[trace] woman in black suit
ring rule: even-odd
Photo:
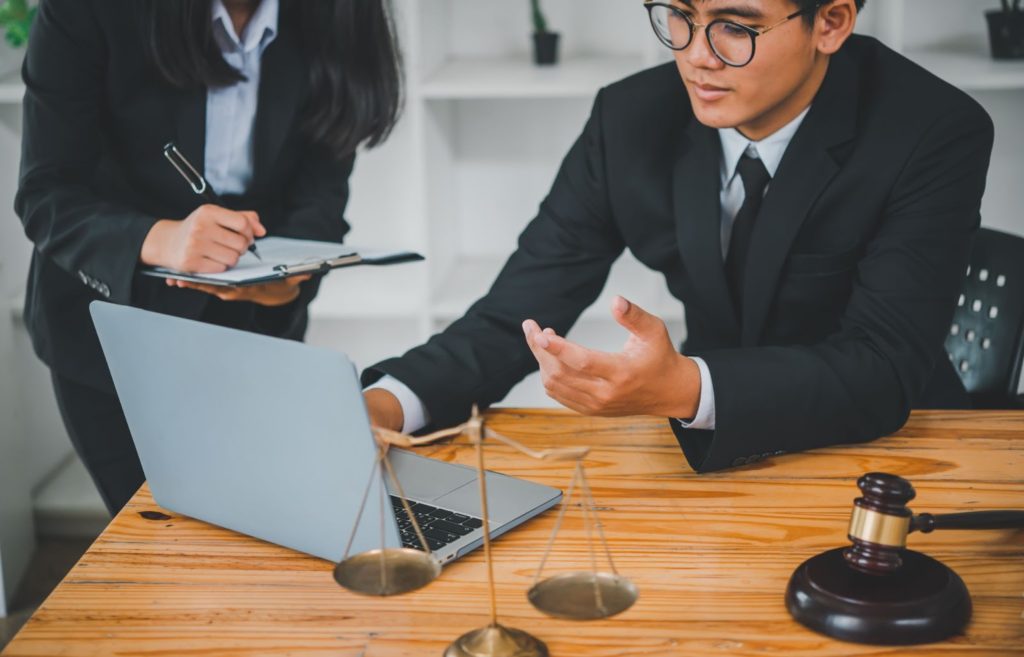
[[[375,146],[387,137],[400,109],[400,65],[387,0],[41,0],[22,73],[26,84],[21,172],[15,207],[34,246],[24,313],[37,355],[50,367],[57,400],[69,434],[111,512],[118,511],[143,482],[143,474],[88,313],[88,303],[101,299],[280,337],[302,339],[307,323],[307,306],[316,293],[319,280],[290,281],[229,292],[179,286],[136,274],[139,266],[161,266],[196,272],[217,272],[233,266],[257,236],[274,235],[340,242],[349,228],[343,217],[357,145]],[[163,144],[173,141],[223,198],[222,206],[203,205],[162,155]]]

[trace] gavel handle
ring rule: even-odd
[[[912,517],[910,532],[919,531],[923,533],[928,533],[937,529],[1005,529],[1024,528],[1024,511],[1014,510],[1002,510],[1000,511],[983,511],[934,515],[929,513],[918,514]]]

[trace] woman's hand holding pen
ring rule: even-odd
[[[152,228],[143,243],[140,258],[143,264],[162,267],[190,273],[220,273],[234,266],[256,238],[266,235],[266,230],[254,211],[234,211],[212,204],[206,204],[199,207],[183,220],[159,220]],[[246,301],[266,306],[280,306],[294,301],[300,293],[299,285],[311,276],[298,276],[275,282],[245,287],[224,287],[167,279],[167,285],[198,290],[217,297],[224,301]]]
[[[183,220],[160,220],[155,223],[143,243],[140,258],[142,264],[167,268],[190,273],[220,273],[234,266],[256,238],[266,235],[266,230],[260,222],[258,215],[252,211],[235,211],[210,204],[206,204],[199,207]]]

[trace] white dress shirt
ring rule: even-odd
[[[277,36],[278,26],[279,0],[261,0],[241,36],[236,34],[231,18],[221,0],[214,0],[212,8],[213,30],[214,38],[226,62],[241,72],[246,79],[226,87],[210,88],[207,93],[206,124],[206,144],[204,156],[205,177],[213,190],[220,194],[241,194],[247,190],[253,176],[253,128],[257,108],[262,56],[264,51]]]
[[[744,152],[752,157],[761,159],[770,176],[774,177],[789,144],[810,108],[808,107],[790,122],[771,135],[759,141],[751,141],[734,128],[718,129],[722,147],[720,204],[721,208],[721,239],[723,260],[727,253],[734,219],[745,199],[745,190],[737,170],[737,165]],[[394,394],[402,407],[404,417],[403,432],[412,433],[429,424],[429,416],[424,404],[408,386],[391,376],[385,376],[368,389],[381,388]],[[698,357],[693,357],[700,373],[701,391],[697,413],[691,421],[677,420],[684,428],[713,430],[716,425],[714,389],[710,371],[705,361]]]

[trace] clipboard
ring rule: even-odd
[[[276,237],[269,237],[257,241],[263,261],[248,253],[243,255],[236,266],[222,273],[210,274],[198,274],[157,267],[148,267],[138,270],[141,275],[166,279],[171,279],[225,287],[246,287],[285,279],[290,277],[311,274],[324,274],[335,269],[361,265],[383,266],[425,260],[421,254],[407,251],[386,251],[370,249],[359,249],[337,243]]]

